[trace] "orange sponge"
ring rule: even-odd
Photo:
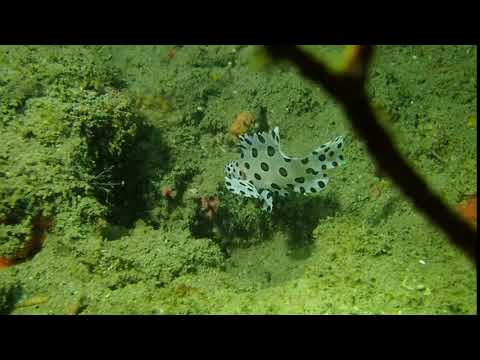
[[[476,227],[477,225],[477,196],[473,195],[465,202],[460,203],[458,207],[458,210],[460,214],[465,220],[471,224]]]

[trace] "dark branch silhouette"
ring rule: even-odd
[[[445,204],[438,196],[434,194],[426,183],[403,158],[385,130],[381,127],[369,102],[365,87],[368,68],[373,52],[373,48],[369,46],[355,46],[342,71],[333,71],[324,64],[296,46],[265,46],[274,59],[283,59],[288,60],[296,65],[304,76],[324,87],[343,107],[354,129],[366,142],[367,148],[371,155],[385,172],[418,209],[447,234],[451,242],[460,248],[476,263],[476,231]]]

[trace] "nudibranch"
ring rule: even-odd
[[[273,205],[273,194],[287,197],[290,192],[295,192],[306,195],[317,193],[325,189],[329,181],[326,171],[337,167],[345,163],[343,154],[344,140],[342,136],[338,136],[333,140],[322,145],[304,157],[291,157],[284,154],[280,147],[279,128],[275,127],[272,131],[245,135],[240,137],[240,159],[229,162],[225,167],[226,176],[225,181],[227,189],[235,194],[246,197],[259,199],[262,203],[263,210],[272,211]]]

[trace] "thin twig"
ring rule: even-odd
[[[461,249],[476,263],[476,231],[445,204],[437,195],[432,192],[427,184],[403,158],[386,132],[380,125],[369,102],[365,87],[368,66],[373,55],[373,48],[369,46],[356,46],[345,69],[341,72],[332,72],[327,66],[296,46],[265,46],[274,58],[289,60],[296,65],[304,76],[324,87],[343,107],[354,129],[366,140],[367,148],[371,155],[385,172],[418,209],[447,234],[451,242]]]

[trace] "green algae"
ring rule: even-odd
[[[476,271],[463,254],[449,244],[443,235],[423,219],[387,179],[383,179],[337,105],[325,92],[300,78],[287,64],[272,64],[262,73],[251,63],[255,48],[242,46],[177,46],[173,57],[169,46],[73,47],[19,47],[1,47],[0,110],[2,131],[0,146],[0,215],[12,219],[1,225],[1,255],[12,254],[28,238],[31,219],[39,210],[55,215],[55,223],[41,251],[31,260],[0,271],[0,308],[3,313],[24,314],[476,314]],[[476,114],[476,48],[471,46],[378,47],[371,69],[368,91],[405,156],[448,202],[454,206],[464,194],[476,192],[476,133],[466,120]],[[262,212],[254,201],[233,196],[223,188],[223,165],[237,156],[226,136],[234,116],[243,110],[262,115],[263,126],[279,126],[287,153],[301,154],[342,133],[347,139],[346,156],[349,164],[334,174],[328,190],[315,198],[295,197],[287,201],[278,201],[272,215]],[[200,206],[200,197],[219,196],[220,206],[213,220],[206,217]],[[338,61],[342,47],[308,47],[309,51],[330,61]],[[166,199],[161,192],[166,185],[178,191],[174,199]],[[24,307],[17,305],[40,298],[49,300]],[[260,68],[265,68],[268,59],[261,58]]]

